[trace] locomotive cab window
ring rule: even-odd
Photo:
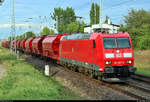
[[[115,37],[117,38],[113,37],[111,38],[103,38],[103,44],[105,49],[118,48],[131,48],[130,41],[128,37]]]
[[[117,38],[118,46],[118,48],[131,48],[130,41],[128,37],[123,37],[121,38]]]
[[[117,48],[117,46],[115,38],[103,38],[103,42],[104,46],[105,49],[116,48]]]

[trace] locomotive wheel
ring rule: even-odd
[[[98,80],[102,80],[102,76],[98,76],[97,78]]]

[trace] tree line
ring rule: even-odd
[[[125,17],[124,15],[124,20],[125,24],[120,27],[119,31],[124,31],[129,32],[130,35],[132,39],[133,47],[137,49],[150,49],[150,11],[147,11],[143,9],[137,10],[131,9]]]
[[[81,20],[81,17],[76,16],[75,12],[73,8],[68,7],[65,9],[58,7],[60,8],[54,8],[54,11],[52,16],[51,17],[56,23],[54,25],[56,30],[57,28],[59,34],[60,33],[71,33],[69,34],[76,33],[83,33],[84,31],[84,26],[86,25],[84,21],[82,19],[82,21],[77,18],[80,18]]]

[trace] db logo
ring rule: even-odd
[[[122,57],[121,54],[120,52],[120,54],[116,54],[116,57]]]

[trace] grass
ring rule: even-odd
[[[140,50],[136,50],[134,51],[135,61],[135,66],[137,69],[136,73],[139,74],[145,75],[146,76],[150,76],[150,50],[142,50],[144,51]]]
[[[9,50],[0,47],[0,63],[3,64],[4,68],[6,69],[6,73],[5,77],[0,80],[0,100],[77,100],[82,98],[69,91],[64,88],[62,84],[58,82],[51,77],[45,77],[43,74],[43,72],[38,70],[34,68],[34,66],[23,61],[17,60],[9,54]]]

